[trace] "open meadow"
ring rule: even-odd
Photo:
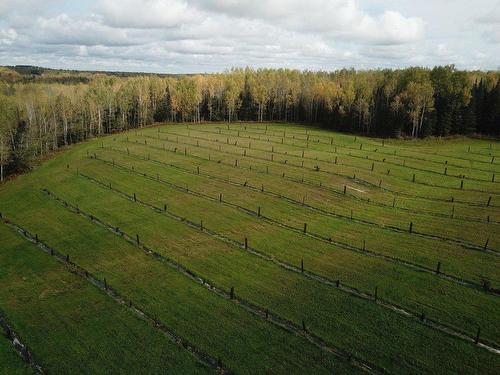
[[[282,374],[319,373],[428,374],[498,374],[500,369],[500,144],[496,141],[463,137],[416,140],[382,139],[343,134],[309,126],[280,123],[161,124],[93,139],[58,152],[32,171],[0,184],[0,317],[26,348],[30,368],[19,358],[7,335],[0,337],[0,373],[32,373],[36,365],[48,373],[193,373]]]

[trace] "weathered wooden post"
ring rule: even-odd
[[[394,208],[396,203],[396,199],[397,198],[393,197],[393,201],[392,206]]]
[[[247,237],[245,237],[244,244],[244,248],[247,249],[248,249],[248,241]]]
[[[415,174],[413,174],[413,177],[412,182],[415,183]]]
[[[140,243],[139,235],[137,233],[136,235],[136,244],[139,245]]]
[[[69,263],[70,259],[70,257],[68,253],[66,256],[66,262]]]
[[[230,299],[234,299],[234,286],[232,286],[230,292]]]
[[[438,262],[437,265],[436,270],[436,274],[440,274],[441,262]]]
[[[301,271],[303,274],[304,270],[304,262],[302,258],[301,260]]]
[[[410,222],[409,227],[409,232],[411,235],[413,228],[413,222]]]
[[[464,184],[464,180],[461,180],[460,190],[461,189],[463,189]]]
[[[343,193],[345,196],[346,192],[346,185],[344,185]]]
[[[135,203],[137,200],[136,193],[133,193],[133,198]]]
[[[337,279],[336,282],[336,287],[339,288],[340,284],[340,280]]]
[[[489,242],[489,238],[487,238],[487,239],[484,246],[484,251],[488,250],[487,249],[487,247]]]
[[[259,218],[261,215],[261,208],[262,207],[258,206],[258,211],[257,212]]]
[[[377,301],[378,297],[378,288],[376,285],[374,295],[374,300]]]
[[[307,233],[307,223],[304,223],[303,232],[306,233]]]
[[[302,327],[304,332],[307,332],[305,321],[303,319],[302,323]]]
[[[372,163],[371,170],[373,173],[374,169],[374,163]]]
[[[487,207],[489,207],[491,202],[492,196],[489,196],[487,204]]]

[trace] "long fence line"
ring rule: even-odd
[[[499,346],[495,343],[489,340],[480,340],[479,337],[480,330],[478,329],[475,337],[471,336],[458,328],[438,321],[430,318],[421,313],[406,308],[378,297],[378,288],[375,289],[375,294],[364,292],[359,289],[344,282],[341,283],[339,279],[335,280],[318,274],[305,268],[302,260],[300,267],[294,265],[270,255],[263,251],[250,246],[247,239],[243,242],[228,237],[223,234],[207,228],[205,225],[196,223],[184,217],[178,215],[167,209],[155,206],[140,199],[135,195],[130,195],[122,191],[108,185],[103,182],[79,172],[79,176],[83,177],[94,183],[102,188],[107,189],[128,200],[148,208],[159,214],[167,215],[168,217],[183,223],[193,229],[197,230],[218,240],[243,250],[263,260],[271,262],[284,269],[301,275],[307,278],[328,286],[333,287],[349,295],[374,302],[380,306],[403,316],[417,321],[431,328],[455,337],[463,339],[469,342],[473,342],[488,350],[496,354],[500,354]],[[116,232],[116,228],[111,225],[105,224],[112,230]],[[67,207],[71,205],[63,200],[63,204]],[[77,207],[73,206],[77,211],[83,211]]]
[[[490,169],[483,169],[471,166],[467,167],[459,164],[447,163],[447,160],[441,161],[423,158],[410,154],[405,155],[399,154],[398,157],[401,158],[407,157],[416,160],[438,164],[451,166],[463,169],[469,168],[478,171],[490,173],[494,173],[494,171]],[[293,136],[291,137],[286,137],[286,133],[283,135],[277,135],[273,130],[271,134],[253,131],[243,130],[243,131],[251,134],[255,134],[259,135],[259,138],[253,138],[260,140],[260,136],[270,136],[287,139],[291,139],[301,141],[307,141],[307,137],[309,134],[299,134],[291,132],[287,132]],[[434,155],[446,158],[455,158],[461,160],[467,161],[470,163],[482,163],[490,165],[499,165],[490,161],[486,161],[474,159],[468,159],[450,155],[445,155],[436,153],[432,154],[427,153],[423,153],[430,156]],[[347,144],[339,144],[333,142],[333,137],[327,136],[322,136],[328,138],[329,142],[315,142],[312,140],[312,144],[322,144],[337,147],[344,148],[348,150],[359,150],[359,148],[351,147]],[[379,147],[386,148],[385,141],[383,140],[378,144],[365,140],[364,144],[378,148],[373,150],[367,149],[363,150],[372,153],[378,152]],[[380,152],[381,155],[394,156],[394,152],[398,151],[402,151],[393,146],[388,146],[394,149],[393,153],[385,152]],[[491,157],[496,155],[490,155],[472,152],[469,148],[468,153]],[[295,135],[307,136],[304,139],[299,138],[295,138]],[[228,131],[242,131],[241,129],[228,129]],[[357,136],[353,135],[354,141],[352,144],[356,143]],[[407,152],[411,153],[412,151],[403,149],[403,152]],[[220,127],[216,127],[216,129],[223,129]],[[189,130],[189,126],[187,123],[187,127]],[[315,135],[316,137],[320,137],[319,135]],[[196,126],[190,128],[196,128]],[[295,144],[289,144],[293,146]]]
[[[375,374],[382,373],[386,373],[383,369],[360,358],[345,350],[335,346],[312,332],[310,329],[304,328],[306,324],[299,325],[281,316],[267,308],[260,306],[237,295],[233,287],[228,291],[168,256],[163,255],[150,247],[143,244],[139,237],[134,237],[99,218],[96,215],[88,213],[77,206],[59,197],[47,189],[42,189],[43,192],[63,206],[69,211],[85,218],[93,223],[101,226],[135,247],[140,249],[147,255],[178,271],[192,281],[204,287],[208,290],[216,295],[234,303],[252,314],[264,319],[270,323],[290,333],[302,337],[319,348],[347,361],[352,365],[366,372]],[[193,229],[217,236],[208,229],[186,219],[152,205],[147,204],[138,200],[134,201],[148,207],[158,213],[165,214],[171,218],[181,222]],[[127,199],[131,200],[133,198],[127,195]]]
[[[401,196],[413,199],[427,200],[433,202],[441,202],[461,204],[473,207],[497,207],[492,202],[492,197],[490,196],[486,203],[478,202],[464,201],[451,197],[450,199],[435,197],[430,197],[393,190],[382,186],[382,180],[379,181],[379,184],[375,184],[366,180],[356,177],[356,173],[352,176],[339,173],[333,171],[329,171],[308,167],[307,166],[290,163],[285,159],[284,161],[274,160],[274,158],[268,159],[257,156],[247,155],[245,151],[241,154],[228,151],[223,151],[221,147],[222,143],[219,143],[219,147],[218,149],[200,145],[199,143],[194,144],[186,142],[179,141],[177,136],[175,141],[171,140],[168,138],[153,137],[148,135],[141,134],[144,138],[148,138],[156,141],[160,141],[195,147],[201,149],[218,152],[223,154],[251,159],[268,163],[278,164],[285,167],[291,167],[300,169],[304,169],[315,172],[320,172],[350,180],[357,184],[384,191],[396,196]],[[137,139],[133,142],[129,141],[127,137],[125,142],[139,144]],[[318,186],[322,187],[322,182],[320,181]],[[146,139],[144,145],[148,145]],[[187,156],[187,151],[185,147],[185,153]],[[189,138],[186,136],[182,136],[180,137]],[[206,138],[198,138],[204,140]]]
[[[371,167],[366,167],[358,166],[346,163],[339,163],[337,156],[332,161],[304,156],[304,148],[303,150],[302,156],[290,154],[287,152],[281,152],[274,150],[274,146],[272,146],[271,151],[259,148],[251,147],[251,143],[247,146],[243,145],[236,140],[235,143],[229,142],[229,137],[226,137],[226,142],[219,141],[219,138],[213,139],[190,135],[190,131],[188,131],[188,135],[163,131],[157,133],[174,135],[186,138],[191,138],[198,139],[213,143],[228,145],[237,149],[262,151],[261,152],[271,153],[272,160],[274,155],[288,156],[294,158],[301,159],[303,164],[304,160],[309,160],[317,162],[325,163],[329,165],[339,165],[354,169],[354,173],[357,171],[365,171],[371,173],[373,173],[375,169],[375,161],[372,160]],[[448,186],[429,183],[416,178],[415,173],[412,178],[407,179],[397,175],[390,174],[390,169],[383,173],[398,180],[415,184],[436,188],[450,190],[469,191],[488,194],[500,194],[500,192],[485,190],[464,187],[463,178],[459,186]],[[331,170],[325,170],[326,173],[344,176],[348,176]],[[201,133],[214,133],[204,130],[195,130]],[[375,160],[380,163],[385,163],[385,161],[381,161]],[[364,160],[370,160],[366,158],[360,158]],[[495,176],[492,177],[494,182]],[[352,158],[352,155],[347,156]],[[318,171],[323,169],[317,169]],[[342,154],[344,156],[348,155]]]
[[[275,134],[275,131],[271,130],[272,134],[268,134],[266,129],[264,133],[260,132],[247,130],[245,125],[244,133],[245,132],[259,135],[258,141],[261,135],[266,136],[270,136],[283,138],[294,139],[301,141],[308,141],[307,137],[311,135],[307,133],[298,133],[290,132],[287,128],[284,132],[283,130],[284,136]],[[427,159],[412,155],[398,155],[399,158],[408,157],[417,160],[434,163],[442,165],[445,164],[463,169],[466,168],[470,168],[459,164],[448,163],[431,159]],[[431,156],[433,155],[445,158],[453,158],[470,162],[471,163],[481,163],[490,165],[492,164],[497,165],[490,161],[486,161],[474,159],[469,159],[457,156],[435,153],[431,154],[423,152],[425,154]],[[346,144],[333,143],[333,137],[328,136],[312,135],[318,137],[328,138],[328,142],[317,142],[315,143],[344,148],[351,150],[358,150],[359,148],[350,147]],[[363,143],[377,148],[382,147],[386,148],[384,139],[381,143],[377,144],[368,140]],[[475,167],[469,167],[475,170],[490,173],[495,173],[491,170],[488,170]],[[496,155],[477,153],[471,152],[469,147],[468,153],[491,157]],[[382,154],[389,156],[394,156],[394,153],[389,153],[379,152]],[[299,138],[295,138],[295,135],[306,136],[304,139]],[[242,131],[241,128],[236,130],[227,128],[228,131]],[[356,143],[357,136],[353,134],[354,142],[352,143]],[[293,135],[291,137],[286,137],[286,132]],[[369,152],[378,152],[374,150],[365,150]],[[413,151],[406,150],[402,150],[410,153]],[[396,152],[398,150],[393,146],[388,146],[394,148]],[[189,128],[190,124],[186,124],[187,128]],[[216,127],[216,129],[223,129],[220,127]],[[264,129],[256,128],[260,131]],[[195,126],[191,128],[197,128]],[[293,146],[295,144],[289,144]]]
[[[329,170],[328,171],[307,166],[290,163],[286,160],[282,161],[276,160],[272,157],[269,159],[261,157],[248,155],[244,152],[242,154],[226,151],[222,151],[221,147],[218,149],[186,142],[179,142],[178,137],[178,134],[173,134],[177,136],[175,141],[159,137],[146,136],[142,134],[142,136],[160,141],[181,144],[187,146],[191,146],[217,152],[228,155],[263,161],[267,163],[272,163],[287,167],[291,167],[308,170],[314,172],[337,176],[343,178],[353,181],[358,184],[385,191],[397,196],[402,196],[414,199],[420,199],[435,202],[453,202],[475,207],[493,207],[493,205],[490,198],[487,203],[466,201],[462,201],[454,198],[448,199],[436,197],[430,197],[393,190],[382,186],[382,181],[381,179],[378,185],[360,178],[356,178],[356,173],[352,176],[339,173]],[[205,138],[191,136],[190,138],[205,140]],[[160,132],[164,134],[172,134],[171,133]],[[182,136],[180,137],[189,138],[186,136]],[[218,144],[221,146],[222,142]]]
[[[429,169],[421,168],[409,165],[406,165],[406,159],[404,159],[402,164],[392,161],[388,161],[384,158],[381,160],[375,158],[371,158],[367,155],[363,156],[359,155],[354,155],[349,152],[347,153],[337,152],[337,147],[343,147],[332,144],[336,151],[314,149],[309,147],[308,142],[306,148],[314,152],[331,154],[332,155],[358,159],[387,164],[407,169],[434,174],[441,176],[466,180],[489,183],[495,183],[500,184],[500,180],[496,181],[494,172],[488,172],[492,175],[491,179],[484,179],[462,175],[447,174],[447,169],[449,164],[445,163],[443,172]],[[236,136],[230,133],[222,133],[219,127],[219,132],[214,132],[206,129],[188,128],[188,138],[190,130],[215,135],[223,135],[227,137],[257,140],[263,143],[272,143],[286,146],[297,147],[304,151],[304,148],[299,145],[275,141],[268,138],[267,140],[248,136],[248,138],[239,135],[240,130]],[[273,146],[272,150],[268,150],[255,147],[253,149],[260,151],[283,155],[288,155],[299,158],[323,162],[330,164],[330,161],[311,157],[302,156],[275,151]],[[475,189],[464,189],[453,186],[449,187],[442,185],[428,183],[420,181],[413,181],[398,175],[392,174],[393,177],[409,182],[413,182],[432,187],[447,188],[453,189],[475,191]],[[337,164],[352,168],[373,172],[372,167],[365,167],[342,162]],[[360,147],[355,151],[363,151],[363,143],[360,143]],[[391,156],[396,155],[387,155],[385,152],[384,155]],[[286,138],[278,137],[282,140]],[[350,151],[355,149],[348,148]],[[375,153],[379,151],[370,151]],[[476,191],[484,192],[483,190]],[[245,148],[245,146],[240,147]]]
[[[233,208],[255,218],[259,218],[271,225],[303,235],[314,240],[364,255],[379,258],[386,261],[404,266],[422,272],[426,272],[475,289],[483,290],[486,292],[498,295],[500,291],[486,286],[487,284],[482,285],[470,280],[465,279],[449,274],[443,272],[441,268],[441,262],[437,262],[437,268],[435,269],[400,258],[388,255],[368,249],[365,246],[359,247],[346,243],[335,240],[331,237],[325,237],[306,230],[306,224],[303,228],[297,228],[280,222],[263,215],[260,209],[256,211],[227,201],[223,199],[222,194],[217,197],[213,197],[193,190],[188,187],[179,185],[165,180],[158,176],[153,176],[115,164],[115,167],[148,179],[156,183],[163,184],[181,192],[195,196]],[[112,163],[98,159],[95,154],[92,159],[113,165]],[[98,181],[95,178],[78,173],[81,176]],[[112,188],[111,190],[119,190]]]
[[[113,167],[122,169],[130,173],[134,173],[142,177],[146,177],[153,181],[168,185],[182,192],[197,196],[212,201],[219,201],[224,204],[237,209],[245,213],[286,229],[307,235],[313,238],[318,239],[343,246],[353,247],[352,245],[341,242],[337,240],[333,240],[331,236],[327,237],[320,234],[294,227],[261,214],[260,207],[257,212],[253,210],[243,206],[223,200],[219,197],[218,199],[207,194],[190,189],[158,177],[160,176],[151,176],[146,173],[140,172],[128,167],[99,158],[95,152],[91,159],[92,160],[100,161]],[[487,247],[489,240],[487,240],[484,246],[464,243],[458,240],[442,238],[428,238],[456,244],[467,250],[468,250],[500,256],[500,251],[493,249]],[[413,226],[410,222],[410,228],[405,234],[409,232],[413,232]],[[397,231],[393,230],[394,233],[404,233],[402,231]],[[417,233],[416,236],[425,237]],[[264,190],[263,185],[260,190]],[[362,226],[367,224],[360,223]]]
[[[2,222],[19,233],[28,241],[36,245],[44,252],[52,256],[58,261],[64,264],[70,272],[83,278],[95,286],[119,304],[127,308],[137,316],[148,323],[161,332],[172,342],[185,350],[190,354],[201,364],[216,370],[222,374],[232,374],[232,371],[223,365],[221,360],[213,357],[198,348],[177,334],[170,328],[160,321],[157,316],[147,312],[136,303],[120,294],[116,289],[111,287],[107,282],[105,278],[101,280],[86,269],[70,260],[69,255],[65,255],[48,245],[39,238],[38,234],[32,234],[25,228],[2,216],[1,218]]]
[[[437,240],[455,244],[465,248],[482,251],[485,251],[484,245],[479,245],[466,240],[448,237],[430,233],[416,231],[412,221],[409,223],[411,229],[390,225],[386,225],[364,219],[354,217],[351,209],[351,216],[344,215],[308,204],[305,200],[299,201],[285,195],[274,192],[268,189],[263,189],[246,183],[236,183],[224,178],[201,172],[198,165],[196,171],[174,165],[173,163],[168,163],[138,154],[128,153],[121,150],[117,150],[111,147],[110,150],[124,154],[128,157],[143,161],[159,164],[161,166],[174,168],[193,175],[210,179],[240,188],[246,188],[255,192],[283,200],[294,205],[314,211],[321,215],[335,218],[350,222],[355,222],[364,225],[372,226],[386,231],[414,235],[428,239]],[[118,164],[115,161],[111,162],[100,157],[99,161],[104,161],[112,165]],[[500,255],[500,252],[493,249],[486,249],[488,251]]]
[[[20,336],[15,330],[9,322],[4,312],[0,308],[0,327],[3,331],[5,337],[13,347],[14,349],[24,362],[30,365],[33,370],[35,374],[42,374],[46,373],[42,366],[38,362],[35,357],[32,351],[23,341]]]
[[[350,187],[346,185],[344,191],[321,183],[316,183],[303,179],[299,179],[284,174],[274,173],[267,168],[265,171],[251,166],[248,168],[243,167],[234,163],[229,163],[219,160],[213,160],[210,156],[207,158],[197,155],[187,153],[186,149],[184,153],[178,153],[176,148],[171,150],[165,147],[157,147],[150,144],[143,145],[136,142],[127,141],[129,143],[146,147],[159,151],[172,153],[189,158],[200,160],[205,162],[207,161],[214,164],[221,164],[233,168],[244,170],[248,170],[255,173],[270,175],[282,178],[295,183],[312,187],[323,190],[328,192],[358,200],[367,204],[381,207],[401,210],[407,212],[418,214],[466,221],[485,222],[491,222],[496,224],[500,224],[500,222],[489,220],[489,217],[483,219],[476,217],[452,215],[429,211],[402,207],[398,206],[396,200],[394,195],[392,205],[376,201],[369,198],[363,198],[355,194],[350,193]],[[101,148],[107,148],[112,150],[116,150],[115,148],[102,144]]]

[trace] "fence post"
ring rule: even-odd
[[[413,174],[413,177],[412,182],[415,183],[415,174]]]
[[[396,199],[397,198],[393,197],[393,202],[392,207],[394,208],[395,207]]]
[[[461,182],[460,189],[463,189],[464,183],[464,182],[462,179]]]
[[[304,270],[304,262],[302,258],[301,260],[301,271],[303,274]]]
[[[478,344],[479,343],[480,333],[480,328],[478,325],[478,327],[475,340],[475,344]]]
[[[345,196],[346,192],[346,185],[344,185],[343,193]]]
[[[262,207],[258,206],[258,217],[262,216],[261,215],[261,208]]]
[[[230,295],[230,299],[234,299],[234,286],[231,287]]]
[[[248,240],[246,236],[245,238],[244,245],[245,249],[248,249]]]
[[[413,222],[410,222],[409,227],[409,232],[411,235],[413,227]]]
[[[307,223],[304,223],[303,232],[306,233],[307,233]]]
[[[136,242],[138,246],[140,243],[139,236],[140,235],[136,234]]]
[[[371,168],[372,173],[374,170],[374,163],[373,161]]]
[[[374,298],[376,302],[378,298],[378,288],[376,285],[375,289]]]
[[[437,265],[436,270],[436,274],[440,274],[441,262],[438,262]]]
[[[492,196],[489,196],[487,204],[487,207],[489,207],[491,202]]]
[[[133,198],[135,203],[137,201],[136,194],[137,193],[133,193]]]
[[[484,251],[488,250],[487,249],[487,247],[489,242],[489,238],[487,238],[487,239],[484,246]]]

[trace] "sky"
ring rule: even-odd
[[[500,0],[204,0],[71,0],[0,0],[0,65],[24,64],[66,69],[177,73],[221,72],[234,67],[263,67],[329,71],[347,67],[363,69],[455,64],[459,69],[500,69]]]

